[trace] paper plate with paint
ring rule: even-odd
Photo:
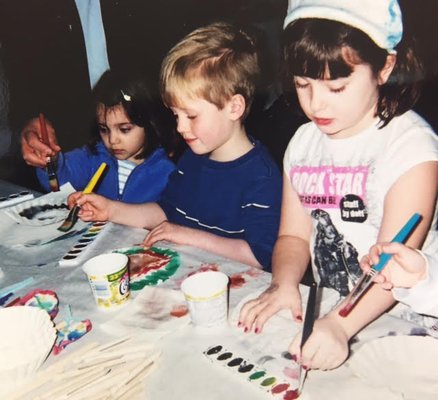
[[[354,352],[348,361],[347,365],[352,371],[370,385],[385,387],[407,399],[436,399],[438,392],[438,369],[435,362],[438,358],[438,340],[432,337],[418,336],[388,336],[367,342]]]
[[[56,293],[50,290],[37,289],[30,292],[23,297],[20,302],[21,305],[26,306],[38,307],[42,309],[48,313],[52,319],[55,318],[58,312],[59,301]]]
[[[172,250],[154,247],[148,249],[138,246],[115,250],[115,252],[125,254],[129,257],[129,262],[130,284],[131,290],[139,290],[146,286],[155,286],[165,281],[174,274],[180,265],[180,258],[178,253]]]
[[[50,352],[56,338],[56,329],[48,314],[44,311],[35,307],[12,307],[8,308],[0,309],[0,352],[1,356],[0,361],[0,398],[8,398],[3,395],[18,386],[23,381],[27,378],[31,377],[42,364]]]
[[[34,200],[22,203],[8,209],[5,212],[8,216],[18,223],[28,225],[36,226],[47,225],[61,221],[65,219],[69,211],[65,199],[62,199],[54,197],[50,198],[44,196]]]

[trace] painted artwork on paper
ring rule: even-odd
[[[153,247],[146,249],[139,246],[134,246],[129,248],[115,250],[115,252],[126,254],[129,258],[129,264],[130,282],[131,290],[139,290],[146,286],[155,286],[167,280],[176,272],[180,265],[180,255],[175,251],[168,249]]]

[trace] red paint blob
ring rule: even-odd
[[[235,274],[231,276],[230,277],[230,287],[233,288],[237,288],[242,287],[245,283],[246,282],[242,274]]]
[[[350,312],[353,307],[353,305],[352,304],[348,304],[338,312],[341,317],[346,317]]]
[[[290,390],[286,392],[283,398],[283,400],[293,400],[297,399],[300,395],[300,394],[297,388],[296,390]]]
[[[182,317],[188,314],[188,310],[189,311],[186,305],[176,305],[178,306],[174,306],[170,312],[170,316],[171,315],[178,318]]]
[[[273,394],[277,394],[282,392],[288,389],[290,385],[287,383],[283,383],[275,386],[271,391]]]

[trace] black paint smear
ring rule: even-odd
[[[232,360],[227,364],[228,366],[233,367],[241,364],[243,360],[241,357],[237,357],[239,358],[236,358]]]
[[[288,360],[292,360],[293,359],[291,354],[287,351],[285,351],[282,353],[282,357]]]
[[[245,373],[251,371],[254,367],[254,365],[252,364],[247,364],[245,360],[244,362],[242,362],[238,369],[238,372],[243,373]]]
[[[30,220],[40,213],[43,212],[55,209],[66,209],[67,211],[68,207],[67,204],[62,203],[64,204],[57,205],[57,204],[53,205],[49,204],[45,205],[32,206],[20,212],[19,215]],[[46,218],[42,217],[37,218],[40,220],[44,220]]]
[[[231,352],[227,352],[222,354],[216,359],[221,360],[225,360],[231,358],[233,354]]]
[[[205,353],[208,355],[210,355],[215,354],[221,351],[222,350],[222,346],[221,345],[217,345],[219,346],[216,346],[210,349]]]

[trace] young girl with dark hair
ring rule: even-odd
[[[129,203],[139,203],[158,200],[167,183],[169,175],[175,168],[161,145],[165,139],[160,116],[160,99],[156,97],[145,79],[136,75],[128,77],[108,70],[102,76],[95,87],[93,93],[97,127],[90,143],[83,147],[64,153],[58,153],[57,166],[57,175],[61,185],[69,181],[76,190],[83,190],[90,178],[102,162],[106,162],[109,166],[95,192],[114,200],[122,200]],[[39,180],[44,189],[49,190],[48,177],[44,169],[38,168],[37,174]]]

